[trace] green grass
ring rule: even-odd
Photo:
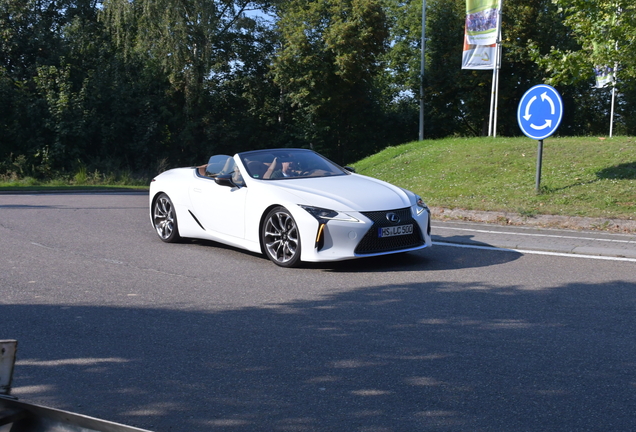
[[[26,192],[55,192],[74,191],[101,192],[119,190],[127,191],[148,190],[148,186],[120,185],[101,185],[89,186],[61,185],[54,181],[53,183],[39,184],[28,186],[0,183],[0,193],[5,192],[11,192],[15,193]]]
[[[527,138],[499,138],[454,138],[416,142],[388,148],[353,165],[357,172],[382,179],[420,194],[430,206],[476,210],[515,212],[527,216],[543,214],[631,219],[636,217],[636,139],[629,137],[617,137],[605,139],[593,137],[548,138],[544,142],[540,193],[536,192],[536,173],[538,142]]]
[[[148,189],[149,179],[141,178],[134,178],[127,172],[116,175],[104,175],[97,172],[87,174],[86,169],[80,169],[76,174],[71,177],[59,178],[43,181],[30,177],[18,178],[15,174],[11,176],[6,175],[0,178],[0,192],[28,192],[51,191],[96,191],[118,189]]]

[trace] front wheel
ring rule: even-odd
[[[153,208],[152,216],[153,224],[160,239],[165,242],[170,243],[178,242],[181,238],[179,235],[176,213],[174,206],[170,198],[164,192],[156,198]]]
[[[301,248],[299,230],[297,225],[294,219],[287,209],[283,207],[275,207],[266,216],[261,232],[261,238],[264,250],[269,259],[281,267],[295,267],[300,261]]]

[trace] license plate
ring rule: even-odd
[[[404,235],[413,234],[413,224],[408,225],[404,225],[391,227],[379,228],[378,233],[378,237],[390,237]]]

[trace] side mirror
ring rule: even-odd
[[[232,179],[232,175],[231,174],[228,174],[224,175],[219,175],[214,178],[215,182],[219,185],[221,186],[234,187],[238,187],[234,183]]]
[[[345,166],[344,169],[352,173],[356,173],[356,171],[354,167],[349,166]]]

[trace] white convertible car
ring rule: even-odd
[[[207,239],[266,255],[274,263],[283,267],[293,267],[302,262],[334,261],[419,250],[431,246],[429,209],[418,195],[382,181],[357,174],[339,166],[313,151],[304,149],[275,149],[243,152],[234,156],[220,155],[211,157],[207,165],[196,167],[171,169],[155,177],[150,184],[150,220],[160,239],[166,242],[176,242],[183,238]]]

